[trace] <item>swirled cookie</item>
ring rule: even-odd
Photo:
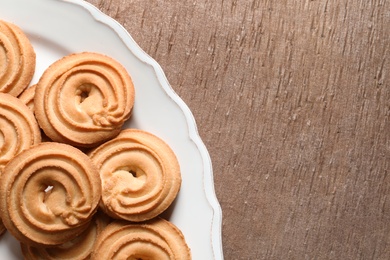
[[[25,88],[27,88],[35,72],[36,60],[36,54],[29,40],[22,30],[14,24],[0,20],[0,92],[8,93],[14,96],[18,96]]]
[[[131,79],[125,68],[121,64],[109,57],[98,53],[84,52],[69,55],[55,62],[45,71],[37,84],[34,100],[35,113],[41,127],[49,138],[54,141],[61,142],[81,147],[91,147],[115,136],[119,133],[124,121],[130,117],[134,102],[134,87]]]
[[[34,114],[34,101],[35,91],[36,85],[32,85],[23,91],[18,97]],[[53,141],[49,138],[47,137],[43,131],[42,129],[41,131],[41,142],[48,142]]]
[[[34,111],[34,101],[35,91],[36,85],[32,85],[23,91],[18,97],[31,111]]]
[[[6,230],[6,229],[1,219],[0,220],[0,235],[4,234]]]
[[[98,237],[91,260],[110,259],[147,259],[170,260],[191,260],[191,255],[190,250],[181,231],[171,223],[161,218],[157,218],[144,223],[139,223],[131,224],[125,221],[117,221],[108,225]]]
[[[8,231],[21,242],[30,245],[57,245],[69,241],[86,229],[97,208],[101,194],[101,184],[97,169],[86,154],[69,145],[58,143],[42,143],[22,152],[13,158],[6,166],[0,177],[0,215]]]
[[[0,93],[0,173],[6,164],[16,155],[22,151],[31,147],[41,141],[41,133],[37,122],[34,115],[24,103],[17,98],[7,93]]]
[[[168,145],[159,138],[152,134],[141,130],[131,129],[125,129],[117,137],[103,144],[90,152],[89,155],[99,170],[102,183],[102,199],[100,205],[105,212],[112,217],[136,222],[151,219],[166,210],[176,197],[181,185],[181,175],[179,165],[176,156]]]
[[[70,241],[58,246],[44,247],[35,247],[31,246],[21,243],[21,247],[23,255],[25,260],[84,260],[89,259],[95,244],[96,240],[98,236],[102,231],[109,223],[109,219],[106,215],[102,213],[97,213],[94,217],[89,226],[86,230],[75,238]]]

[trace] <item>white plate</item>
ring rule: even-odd
[[[191,249],[194,260],[223,259],[221,235],[221,225],[222,213],[214,191],[213,177],[210,157],[198,134],[195,122],[191,112],[185,104],[174,92],[170,86],[160,66],[139,47],[124,28],[118,23],[91,5],[81,0],[0,0],[0,19],[14,23],[23,29],[32,42],[37,54],[37,69],[32,83],[36,83],[44,70],[54,61],[72,52],[93,51],[104,53],[118,60],[127,68],[133,79],[136,90],[136,99],[133,116],[125,127],[139,128],[153,133],[165,140],[172,148],[178,157],[181,167],[183,180],[181,189],[176,201],[164,215],[181,229]],[[0,242],[0,259],[20,259],[21,255],[18,244],[7,232]]]

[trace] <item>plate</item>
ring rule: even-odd
[[[93,51],[103,53],[112,57],[122,63],[127,69],[132,77],[136,92],[136,98],[132,118],[125,124],[126,128],[139,128],[150,132],[160,137],[168,143],[177,155],[182,173],[182,186],[177,198],[169,209],[164,213],[164,217],[171,221],[182,231],[191,250],[193,259],[223,259],[221,234],[222,216],[221,208],[215,195],[213,180],[212,165],[207,149],[199,136],[194,118],[190,110],[170,86],[160,66],[136,44],[127,31],[117,22],[86,2],[79,0],[0,0],[0,19],[15,23],[28,35],[35,49],[37,56],[37,68],[31,84],[36,83],[44,70],[52,63],[58,59],[70,53],[85,51]],[[0,255],[2,259],[21,259],[21,255],[18,242],[7,232],[0,240]]]

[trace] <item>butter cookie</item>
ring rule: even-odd
[[[25,33],[17,26],[8,22],[0,20],[0,92],[7,93],[17,97],[23,90],[27,88],[34,74],[36,65],[36,55],[33,46]]]
[[[91,260],[110,259],[148,259],[171,260],[191,260],[191,253],[189,248],[181,231],[174,225],[170,222],[161,218],[157,218],[144,223],[131,223],[124,221],[116,221],[108,225],[98,237]]]
[[[32,146],[41,142],[41,133],[37,122],[32,111],[21,101],[17,98],[7,93],[0,93],[0,173],[9,160],[22,151],[31,147]]]
[[[158,137],[146,131],[134,129],[125,129],[115,138],[101,145],[88,154],[98,168],[102,182],[102,198],[100,206],[107,214],[114,218],[138,222],[147,220],[155,217],[167,209],[176,197],[181,185],[181,175],[178,161],[172,149],[162,140]]]
[[[134,88],[131,77],[123,66],[113,59],[102,54],[87,52],[70,54],[55,62],[45,70],[36,87],[34,101],[35,114],[41,127],[49,138],[54,141],[70,144],[79,147],[92,147],[117,135],[120,131],[123,124],[131,115],[134,102]]]
[[[20,153],[9,161],[0,177],[0,215],[7,230],[20,242],[31,245],[56,245],[64,243],[75,237],[87,228],[92,217],[97,209],[101,194],[101,184],[97,169],[86,155],[79,150],[66,144],[48,142],[36,145]]]
[[[84,260],[89,259],[93,249],[98,236],[102,231],[109,223],[109,217],[102,213],[97,213],[94,217],[86,230],[75,238],[65,243],[58,246],[44,247],[35,247],[31,246],[21,243],[22,254],[23,254],[25,260]]]

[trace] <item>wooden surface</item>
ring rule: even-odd
[[[137,0],[87,0],[121,23],[130,33],[139,45],[161,65],[171,85],[191,109],[197,122],[200,134],[208,149],[213,162],[215,189],[223,211],[223,246],[225,259],[390,259],[390,122],[390,1],[382,0],[282,0],[278,1],[262,0],[195,0],[189,1]]]

